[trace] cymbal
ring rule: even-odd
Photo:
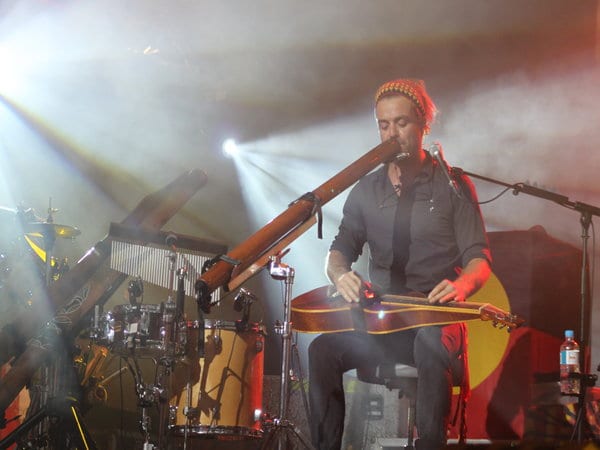
[[[66,225],[42,222],[24,223],[23,228],[26,234],[38,234],[42,237],[52,235],[55,237],[68,238],[73,238],[82,233],[78,228]]]

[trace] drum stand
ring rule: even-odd
[[[136,394],[138,402],[138,406],[141,410],[141,418],[139,422],[140,430],[144,437],[143,450],[153,450],[157,448],[151,441],[151,419],[148,413],[148,409],[154,406],[160,407],[164,394],[164,389],[162,389],[156,378],[154,384],[145,384],[142,375],[137,359],[137,355],[133,355],[125,359],[128,368],[133,376]],[[160,434],[161,430],[159,428],[159,441],[161,436]],[[133,362],[133,365],[130,361],[130,357]]]
[[[39,370],[39,384],[29,407],[27,416],[23,423],[4,439],[0,443],[0,449],[4,449],[24,441],[27,448],[41,448],[66,450],[73,448],[89,450],[96,450],[97,447],[85,424],[80,411],[78,399],[81,395],[74,371],[72,337],[65,334],[58,323],[51,319],[38,337],[40,345],[53,351],[53,358],[42,364]],[[36,232],[41,232],[43,238],[45,255],[45,267],[44,274],[46,288],[53,282],[53,250],[57,235],[57,227],[53,223],[52,213],[56,211],[49,206],[47,220],[40,229],[36,228]],[[30,392],[34,392],[30,385]]]
[[[44,392],[40,394],[42,398],[42,406],[29,417],[9,435],[0,442],[0,449],[5,449],[25,439],[27,440],[24,448],[42,448],[66,450],[75,448],[89,450],[97,450],[97,447],[85,424],[79,408],[79,403],[75,395],[69,391],[68,385],[75,386],[75,374],[66,372],[68,368],[73,368],[68,364],[72,360],[70,351],[66,351],[57,335],[48,339],[56,339],[58,346],[55,360],[41,371],[45,372],[42,382],[46,384]],[[27,434],[34,429],[34,437],[26,438]]]
[[[84,423],[79,409],[77,400],[73,397],[67,396],[63,398],[52,398],[48,400],[47,405],[43,407],[24,422],[6,438],[0,442],[0,449],[5,449],[14,444],[34,427],[47,418],[53,418],[58,420],[57,427],[59,428],[53,434],[54,438],[43,436],[28,442],[29,448],[53,448],[54,442],[50,442],[57,440],[55,449],[82,448],[89,450],[96,450],[97,448],[92,437]],[[61,431],[66,431],[67,435],[57,436]],[[71,447],[76,443],[83,447]]]
[[[270,274],[273,279],[285,281],[284,306],[284,320],[278,332],[282,337],[282,350],[280,384],[280,394],[279,417],[266,424],[267,432],[259,449],[264,450],[271,450],[275,448],[279,450],[290,448],[298,449],[302,448],[310,450],[314,448],[291,421],[287,420],[288,403],[290,391],[289,387],[292,345],[291,312],[292,288],[295,272],[293,268],[281,263],[280,257],[273,257],[270,263]]]
[[[171,410],[169,401],[171,393],[170,387],[172,375],[178,360],[179,347],[182,343],[180,334],[184,316],[185,280],[188,272],[182,268],[176,270],[175,268],[178,257],[174,243],[169,241],[170,237],[167,237],[167,244],[172,248],[169,257],[170,267],[169,294],[168,299],[164,306],[163,319],[164,328],[163,347],[164,355],[157,361],[158,369],[155,375],[154,384],[145,386],[141,381],[141,374],[137,368],[139,382],[138,393],[139,405],[142,409],[142,417],[140,421],[141,430],[145,437],[144,450],[153,450],[157,449],[164,450],[168,447],[169,425]],[[150,431],[151,425],[150,418],[147,414],[147,408],[157,405],[159,413],[158,436],[158,447],[150,442]],[[177,277],[176,298],[174,301],[172,294],[174,287],[175,275]],[[183,446],[184,450],[187,448],[187,427]]]

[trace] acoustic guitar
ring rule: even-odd
[[[430,325],[439,325],[478,319],[491,322],[495,327],[506,328],[509,332],[523,324],[525,320],[517,315],[507,312],[488,303],[462,302],[454,302],[443,304],[431,304],[424,298],[415,296],[383,295],[370,299],[368,303],[363,301],[359,303],[348,303],[338,294],[331,294],[332,286],[322,286],[297,297],[291,301],[291,313],[292,329],[297,332],[310,333],[324,333],[356,330],[374,334],[382,334]]]

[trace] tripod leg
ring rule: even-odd
[[[292,286],[295,274],[294,269],[286,265],[281,264],[280,257],[276,257],[271,262],[270,268],[271,276],[276,279],[285,281],[284,308],[284,321],[278,332],[282,338],[282,360],[280,376],[280,399],[279,418],[273,423],[271,428],[264,439],[261,449],[274,448],[281,450],[285,448],[297,448],[292,441],[293,436],[300,441],[306,449],[313,449],[309,442],[303,438],[298,429],[287,420],[288,404],[290,389],[290,370],[292,355],[291,300]],[[276,440],[277,447],[267,447],[274,439]]]
[[[305,438],[297,427],[290,423],[287,425],[291,428],[294,435],[302,444],[305,449],[309,450],[313,450],[314,448],[310,442]]]
[[[78,436],[85,450],[97,450],[97,447],[82,418],[79,409],[76,405],[72,404],[69,407],[69,414],[73,422],[74,428],[78,431]]]
[[[304,382],[304,377],[301,364],[298,348],[295,342],[292,347],[293,355],[295,359],[298,375],[298,381],[300,385],[304,409],[306,416],[307,421],[310,420],[310,414],[308,401],[306,389]]]
[[[259,449],[260,450],[268,450],[273,448],[271,444],[275,437],[276,430],[277,429],[273,428],[268,431],[268,433],[263,438],[261,445]]]
[[[276,449],[280,450],[287,449],[297,449],[314,450],[314,448],[311,444],[302,434],[298,428],[288,421],[284,421],[275,424],[268,432],[261,445],[260,450],[271,450]]]

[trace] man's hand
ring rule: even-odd
[[[445,279],[435,286],[428,296],[429,303],[438,303],[442,304],[454,301],[463,301],[467,299],[467,294],[458,283]]]
[[[491,269],[487,260],[480,258],[474,258],[469,262],[455,281],[445,279],[438,283],[428,295],[428,299],[430,303],[438,303],[443,304],[452,301],[464,301],[482,287],[489,277],[491,272]]]
[[[359,302],[359,295],[360,289],[362,285],[362,278],[353,271],[348,271],[339,276],[334,282],[337,292],[348,302]]]
[[[326,264],[326,272],[328,277],[335,287],[338,293],[348,302],[358,302],[360,289],[362,285],[362,279],[358,274],[351,270],[351,266],[342,253],[336,250],[331,250],[328,254]]]

